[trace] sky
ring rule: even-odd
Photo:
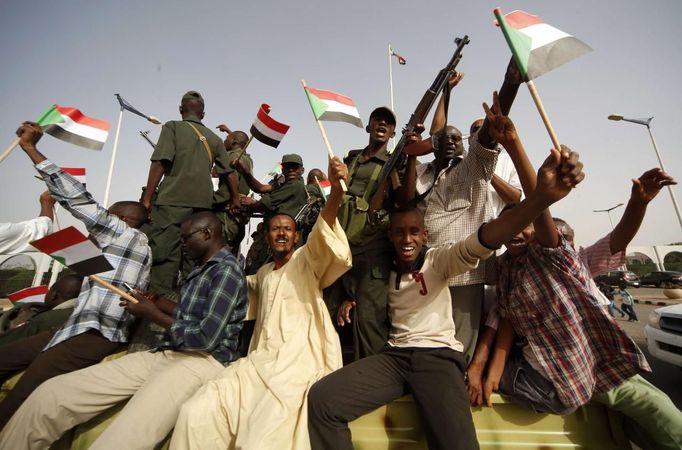
[[[59,166],[86,167],[88,188],[97,200],[103,199],[119,113],[116,92],[138,109],[163,121],[179,119],[178,106],[184,91],[197,90],[206,98],[205,124],[212,128],[221,123],[247,132],[261,103],[271,104],[273,118],[292,126],[277,150],[254,141],[249,148],[259,179],[286,153],[301,153],[306,169],[326,168],[326,150],[301,86],[301,78],[313,87],[336,91],[354,99],[365,124],[373,107],[390,104],[388,73],[388,44],[408,60],[406,65],[393,64],[395,107],[399,125],[405,124],[423,94],[454,51],[454,37],[468,35],[471,40],[458,67],[466,76],[451,94],[450,122],[462,130],[483,113],[481,105],[501,86],[510,52],[500,30],[493,25],[493,9],[499,5],[506,13],[518,8],[540,16],[548,23],[588,43],[594,51],[536,79],[535,84],[560,141],[580,153],[587,179],[551,211],[574,225],[578,244],[589,245],[611,230],[607,214],[592,211],[628,202],[632,178],[659,164],[645,126],[606,120],[614,112],[630,118],[656,117],[651,124],[667,171],[682,181],[682,156],[675,133],[681,129],[682,106],[679,85],[682,62],[681,2],[675,0],[646,2],[623,0],[554,2],[542,1],[425,1],[420,3],[392,0],[330,2],[308,0],[241,2],[217,1],[63,1],[7,0],[0,2],[0,58],[4,61],[0,89],[0,150],[9,145],[20,122],[35,119],[53,103],[80,108],[86,115],[110,121],[113,128],[102,151],[86,150],[45,135],[38,148]],[[151,130],[150,137],[155,141],[161,128],[129,113],[124,113],[109,202],[138,198],[147,178],[151,148],[139,135],[139,130]],[[45,187],[19,147],[0,164],[0,222],[19,221],[35,217],[39,211],[38,196]],[[526,87],[522,86],[510,113],[533,163],[539,167],[552,145]],[[682,231],[667,191],[663,191],[652,203],[633,245],[661,245],[682,240]],[[339,155],[367,144],[368,133],[347,123],[324,123],[334,152]],[[76,223],[62,211],[58,214],[62,226]],[[621,218],[623,206],[610,213],[614,224]],[[682,198],[682,190],[676,186],[672,192]]]

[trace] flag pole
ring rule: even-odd
[[[104,280],[96,275],[89,275],[89,278],[94,282],[116,293],[128,301],[136,304],[140,302],[136,299],[131,295],[127,293],[119,288]]]
[[[240,159],[244,154],[247,148],[251,142],[253,138],[253,135],[251,135],[239,154],[235,161],[235,162],[240,160]]]
[[[532,80],[526,82],[527,86],[544,124],[548,132],[554,146],[558,151],[561,151],[561,146],[559,142],[558,138],[548,117],[541,100]]]
[[[394,103],[393,78],[392,73],[392,48],[390,44],[388,45],[389,53],[388,51],[389,73],[389,78],[390,96],[390,100],[391,110],[395,112]]]
[[[330,160],[335,157],[333,152],[325,130],[321,122],[316,118],[315,120],[318,126],[320,131],[328,153],[328,156]],[[339,180],[343,192],[347,192],[347,187],[345,181],[342,179]],[[302,79],[301,82],[305,91],[307,87],[305,80]],[[311,107],[312,109],[312,104]]]
[[[0,156],[0,162],[2,162],[12,151],[19,143],[21,137],[17,137],[7,149]]]
[[[121,126],[124,108],[121,105],[118,121],[112,153],[107,179],[103,203],[103,207],[108,207],[108,203],[111,184],[117,149]]]
[[[393,79],[392,72],[392,48],[390,42],[388,45],[388,53],[389,79],[390,101],[391,109],[395,114],[394,99]],[[390,153],[395,147],[395,139],[393,136],[390,140],[391,144],[389,151]]]
[[[20,138],[18,135],[13,142],[0,156],[0,163],[4,160],[20,142]],[[38,118],[36,122],[40,125],[42,121],[52,113],[55,109],[57,105],[53,104],[50,109],[45,112]],[[41,124],[41,128],[43,127]]]

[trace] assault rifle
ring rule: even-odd
[[[461,59],[463,47],[470,42],[466,34],[463,38],[455,38],[455,42],[457,46],[451,58],[444,68],[441,69],[432,84],[427,90],[404,128],[403,133],[394,150],[383,167],[375,186],[375,190],[372,194],[368,211],[369,220],[375,223],[378,220],[377,211],[381,209],[390,180],[390,174],[400,160],[402,156],[403,149],[406,143],[406,137],[409,133],[414,132],[417,127],[423,123],[437,99],[438,95],[445,89],[447,89],[447,81],[454,72],[457,65]]]

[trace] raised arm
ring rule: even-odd
[[[17,135],[21,138],[19,144],[32,161],[45,182],[50,192],[55,199],[78,220],[82,221],[88,230],[97,240],[100,246],[105,246],[127,229],[127,224],[97,203],[81,182],[63,171],[49,160],[35,147],[42,136],[42,128],[34,122],[24,122],[17,131]]]
[[[537,181],[537,176],[517,133],[514,125],[511,119],[501,111],[500,102],[498,93],[494,91],[492,108],[483,103],[488,129],[489,136],[504,147],[509,155],[517,171],[523,190],[527,196],[535,190]],[[536,238],[543,247],[556,248],[560,239],[552,218],[551,214],[547,208],[538,217],[534,222]]]
[[[56,202],[49,191],[44,191],[40,196],[40,212],[39,217],[46,217],[54,221],[54,206]]]
[[[502,200],[505,204],[514,203],[519,203],[521,196],[521,191],[500,177],[493,173],[491,180],[491,185]]]
[[[330,194],[327,198],[326,202],[320,214],[327,224],[332,228],[334,227],[343,195],[343,191],[340,184],[340,180],[342,179],[347,182],[348,178],[348,170],[346,166],[337,156],[329,160],[329,166],[328,171],[329,175],[329,179],[332,185]]]
[[[611,234],[610,243],[611,254],[614,254],[625,250],[639,229],[645,215],[648,204],[655,198],[663,187],[666,186],[677,184],[674,179],[659,168],[654,168],[647,171],[637,179],[633,179],[632,184],[631,195],[622,217]]]
[[[517,207],[481,227],[479,234],[481,242],[490,248],[497,248],[511,239],[539,216],[546,209],[555,202],[566,196],[584,177],[582,170],[582,164],[578,159],[578,155],[574,152],[565,151],[560,153],[558,150],[552,149],[548,157],[538,171],[537,184],[536,189],[525,198]]]
[[[511,58],[506,71],[504,81],[499,91],[498,99],[499,109],[504,116],[508,115],[521,83],[523,81],[519,73],[513,58]],[[483,147],[490,148],[494,146],[495,141],[490,135],[488,129],[489,125],[487,117],[478,132],[478,140]]]
[[[259,182],[247,168],[243,165],[239,159],[238,159],[233,162],[234,167],[239,173],[243,175],[245,179],[251,190],[257,193],[262,194],[269,193],[273,191],[273,186],[269,184],[263,184]]]
[[[443,95],[441,95],[433,118],[429,134],[433,135],[440,130],[446,125],[445,121],[445,99]],[[448,82],[448,88],[450,91],[464,78],[464,73],[455,71],[451,76]]]

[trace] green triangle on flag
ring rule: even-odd
[[[66,267],[67,267],[66,260],[64,257],[55,255],[50,255],[51,257],[62,265]]]
[[[61,123],[65,122],[65,120],[57,109],[57,105],[55,104],[42,114],[36,122],[42,127],[53,124]]]
[[[312,109],[314,115],[317,120],[320,120],[320,118],[328,108],[328,104],[320,99],[312,93],[306,88],[305,91]]]

